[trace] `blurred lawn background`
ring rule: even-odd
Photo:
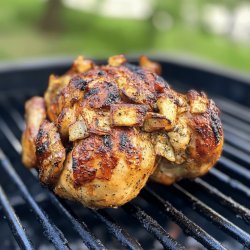
[[[82,54],[94,57],[106,57],[113,54],[128,53],[170,53],[199,58],[246,72],[250,72],[250,6],[249,1],[231,0],[219,1],[193,0],[93,0],[1,0],[0,7],[0,61],[24,58],[63,56],[74,56]]]

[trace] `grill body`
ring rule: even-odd
[[[21,149],[20,140],[21,133],[24,128],[23,112],[25,100],[34,95],[42,95],[47,85],[49,73],[63,74],[71,64],[71,60],[46,61],[16,65],[0,65],[0,222],[0,238],[3,249],[84,249],[218,249],[246,249],[250,248],[250,146],[250,79],[233,73],[182,62],[165,58],[151,58],[160,62],[163,68],[163,77],[172,85],[174,89],[184,91],[191,88],[206,91],[216,102],[222,111],[222,119],[225,131],[225,143],[223,155],[215,167],[206,176],[192,180],[182,181],[170,187],[165,187],[155,183],[148,183],[137,198],[120,208],[116,209],[92,210],[85,208],[78,204],[59,199],[47,189],[41,186],[38,181],[36,172],[27,170],[22,166],[20,158]],[[131,62],[136,61],[131,58]]]

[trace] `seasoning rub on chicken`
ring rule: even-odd
[[[212,100],[208,99],[205,93],[191,90],[185,95],[172,90],[163,78],[158,75],[161,71],[159,64],[152,62],[146,57],[140,57],[140,67],[128,63],[123,55],[109,57],[108,65],[96,66],[93,61],[78,57],[68,72],[61,76],[50,75],[49,85],[43,97],[32,97],[26,104],[26,128],[22,137],[23,155],[22,159],[25,166],[38,168],[40,181],[51,188],[58,195],[64,198],[81,202],[83,205],[94,208],[117,207],[136,197],[145,184],[149,177],[154,180],[167,185],[183,178],[193,178],[204,174],[213,166],[220,156],[223,143],[223,132],[218,109]]]

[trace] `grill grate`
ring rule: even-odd
[[[19,140],[24,127],[23,112],[23,106],[25,99],[34,94],[39,94],[43,87],[39,89],[30,88],[21,88],[17,91],[6,91],[1,93],[0,104],[1,113],[0,118],[0,208],[2,219],[6,218],[12,233],[18,244],[11,245],[23,249],[39,249],[43,241],[47,248],[66,249],[86,249],[116,249],[121,248],[134,249],[185,249],[192,246],[192,249],[250,249],[250,237],[249,233],[250,217],[249,205],[250,189],[249,185],[250,175],[250,135],[250,108],[231,101],[224,97],[217,97],[216,101],[222,110],[222,118],[225,130],[225,143],[224,152],[216,167],[211,170],[208,175],[194,180],[182,181],[170,187],[166,187],[153,183],[148,183],[141,193],[138,198],[118,209],[92,210],[58,198],[48,190],[39,186],[37,179],[37,172],[23,169],[20,161],[21,145]],[[44,235],[34,236],[32,225],[35,217],[39,223]],[[28,221],[24,218],[20,210],[32,212]],[[176,85],[182,88],[184,84],[177,79]],[[62,221],[67,221],[67,227],[62,226]],[[64,220],[58,219],[55,214]],[[46,79],[47,73],[43,73]],[[25,80],[19,80],[24,84]],[[14,249],[10,245],[8,249]],[[59,67],[59,71],[64,69]]]
[[[26,249],[32,250],[33,248],[32,244],[31,244],[30,240],[26,234],[24,229],[22,226],[20,221],[12,207],[9,201],[6,196],[6,195],[1,186],[0,187],[0,202],[2,206],[2,210],[3,209],[12,231],[17,241],[21,248]]]

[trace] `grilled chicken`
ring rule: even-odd
[[[56,194],[64,198],[81,202],[83,205],[94,208],[113,207],[119,206],[136,197],[150,176],[152,180],[165,184],[170,184],[177,180],[184,178],[193,178],[206,173],[214,164],[221,154],[223,142],[223,132],[219,116],[219,111],[213,101],[207,98],[206,94],[191,90],[185,95],[172,90],[163,78],[158,75],[161,70],[159,64],[152,62],[144,56],[140,60],[140,67],[129,64],[124,56],[120,55],[109,58],[108,65],[98,66],[82,57],[78,57],[70,70],[61,76],[50,76],[49,85],[44,97],[47,112],[43,109],[38,109],[33,118],[29,119],[32,112],[37,109],[36,102],[28,101],[26,105],[26,119],[27,127],[22,139],[23,149],[23,162],[28,168],[38,165],[40,181],[54,190]],[[30,127],[34,127],[34,122],[36,130],[33,134],[27,132]],[[42,98],[38,99],[43,102]]]

